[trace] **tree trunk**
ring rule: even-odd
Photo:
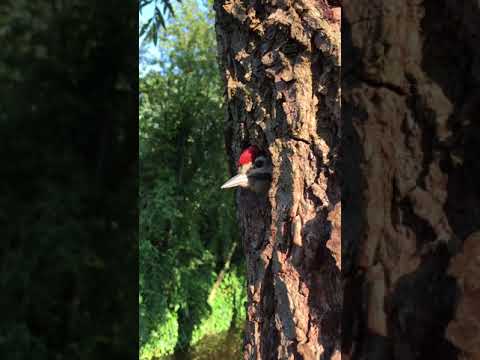
[[[342,357],[349,359],[480,359],[479,266],[473,263],[480,257],[479,235],[480,213],[478,144],[480,139],[478,120],[480,75],[478,1],[429,0],[419,1],[370,0],[343,2],[342,48],[345,61],[342,71],[342,111],[345,170],[343,175],[346,180],[342,190],[343,212],[343,269],[345,293]]]
[[[302,359],[339,358],[342,294],[340,221],[341,215],[340,176],[337,170],[340,139],[340,9],[331,5],[325,0],[227,0],[218,0],[214,3],[219,57],[226,90],[226,146],[233,165],[244,147],[255,144],[268,153],[274,165],[272,184],[268,195],[259,196],[245,190],[239,190],[237,194],[238,215],[247,263],[248,303],[244,351],[244,359]]]

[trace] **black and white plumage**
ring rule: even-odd
[[[261,153],[256,146],[251,146],[243,151],[237,163],[238,169],[237,175],[236,175],[223,184],[221,188],[224,189],[238,187],[245,188],[257,193],[264,193],[268,191],[270,185],[272,173],[272,165],[270,159]]]

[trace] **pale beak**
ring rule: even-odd
[[[247,187],[249,182],[247,175],[243,174],[238,174],[230,179],[221,186],[222,189],[237,187],[238,186],[243,187]]]

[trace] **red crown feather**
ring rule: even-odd
[[[244,150],[241,154],[237,163],[237,166],[245,165],[245,164],[253,162],[256,157],[260,151],[258,147],[254,145],[253,145]]]

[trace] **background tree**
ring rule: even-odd
[[[244,359],[292,359],[301,356],[305,359],[339,357],[342,292],[340,280],[341,257],[340,250],[340,178],[338,163],[341,124],[340,119],[340,10],[324,0],[280,1],[262,1],[218,0],[214,2],[219,62],[224,82],[226,109],[226,143],[233,173],[235,160],[247,145],[255,144],[268,153],[274,165],[273,179],[269,194],[265,197],[258,197],[244,190],[239,190],[237,199],[238,213],[247,262],[248,296],[247,324],[244,351]]]

